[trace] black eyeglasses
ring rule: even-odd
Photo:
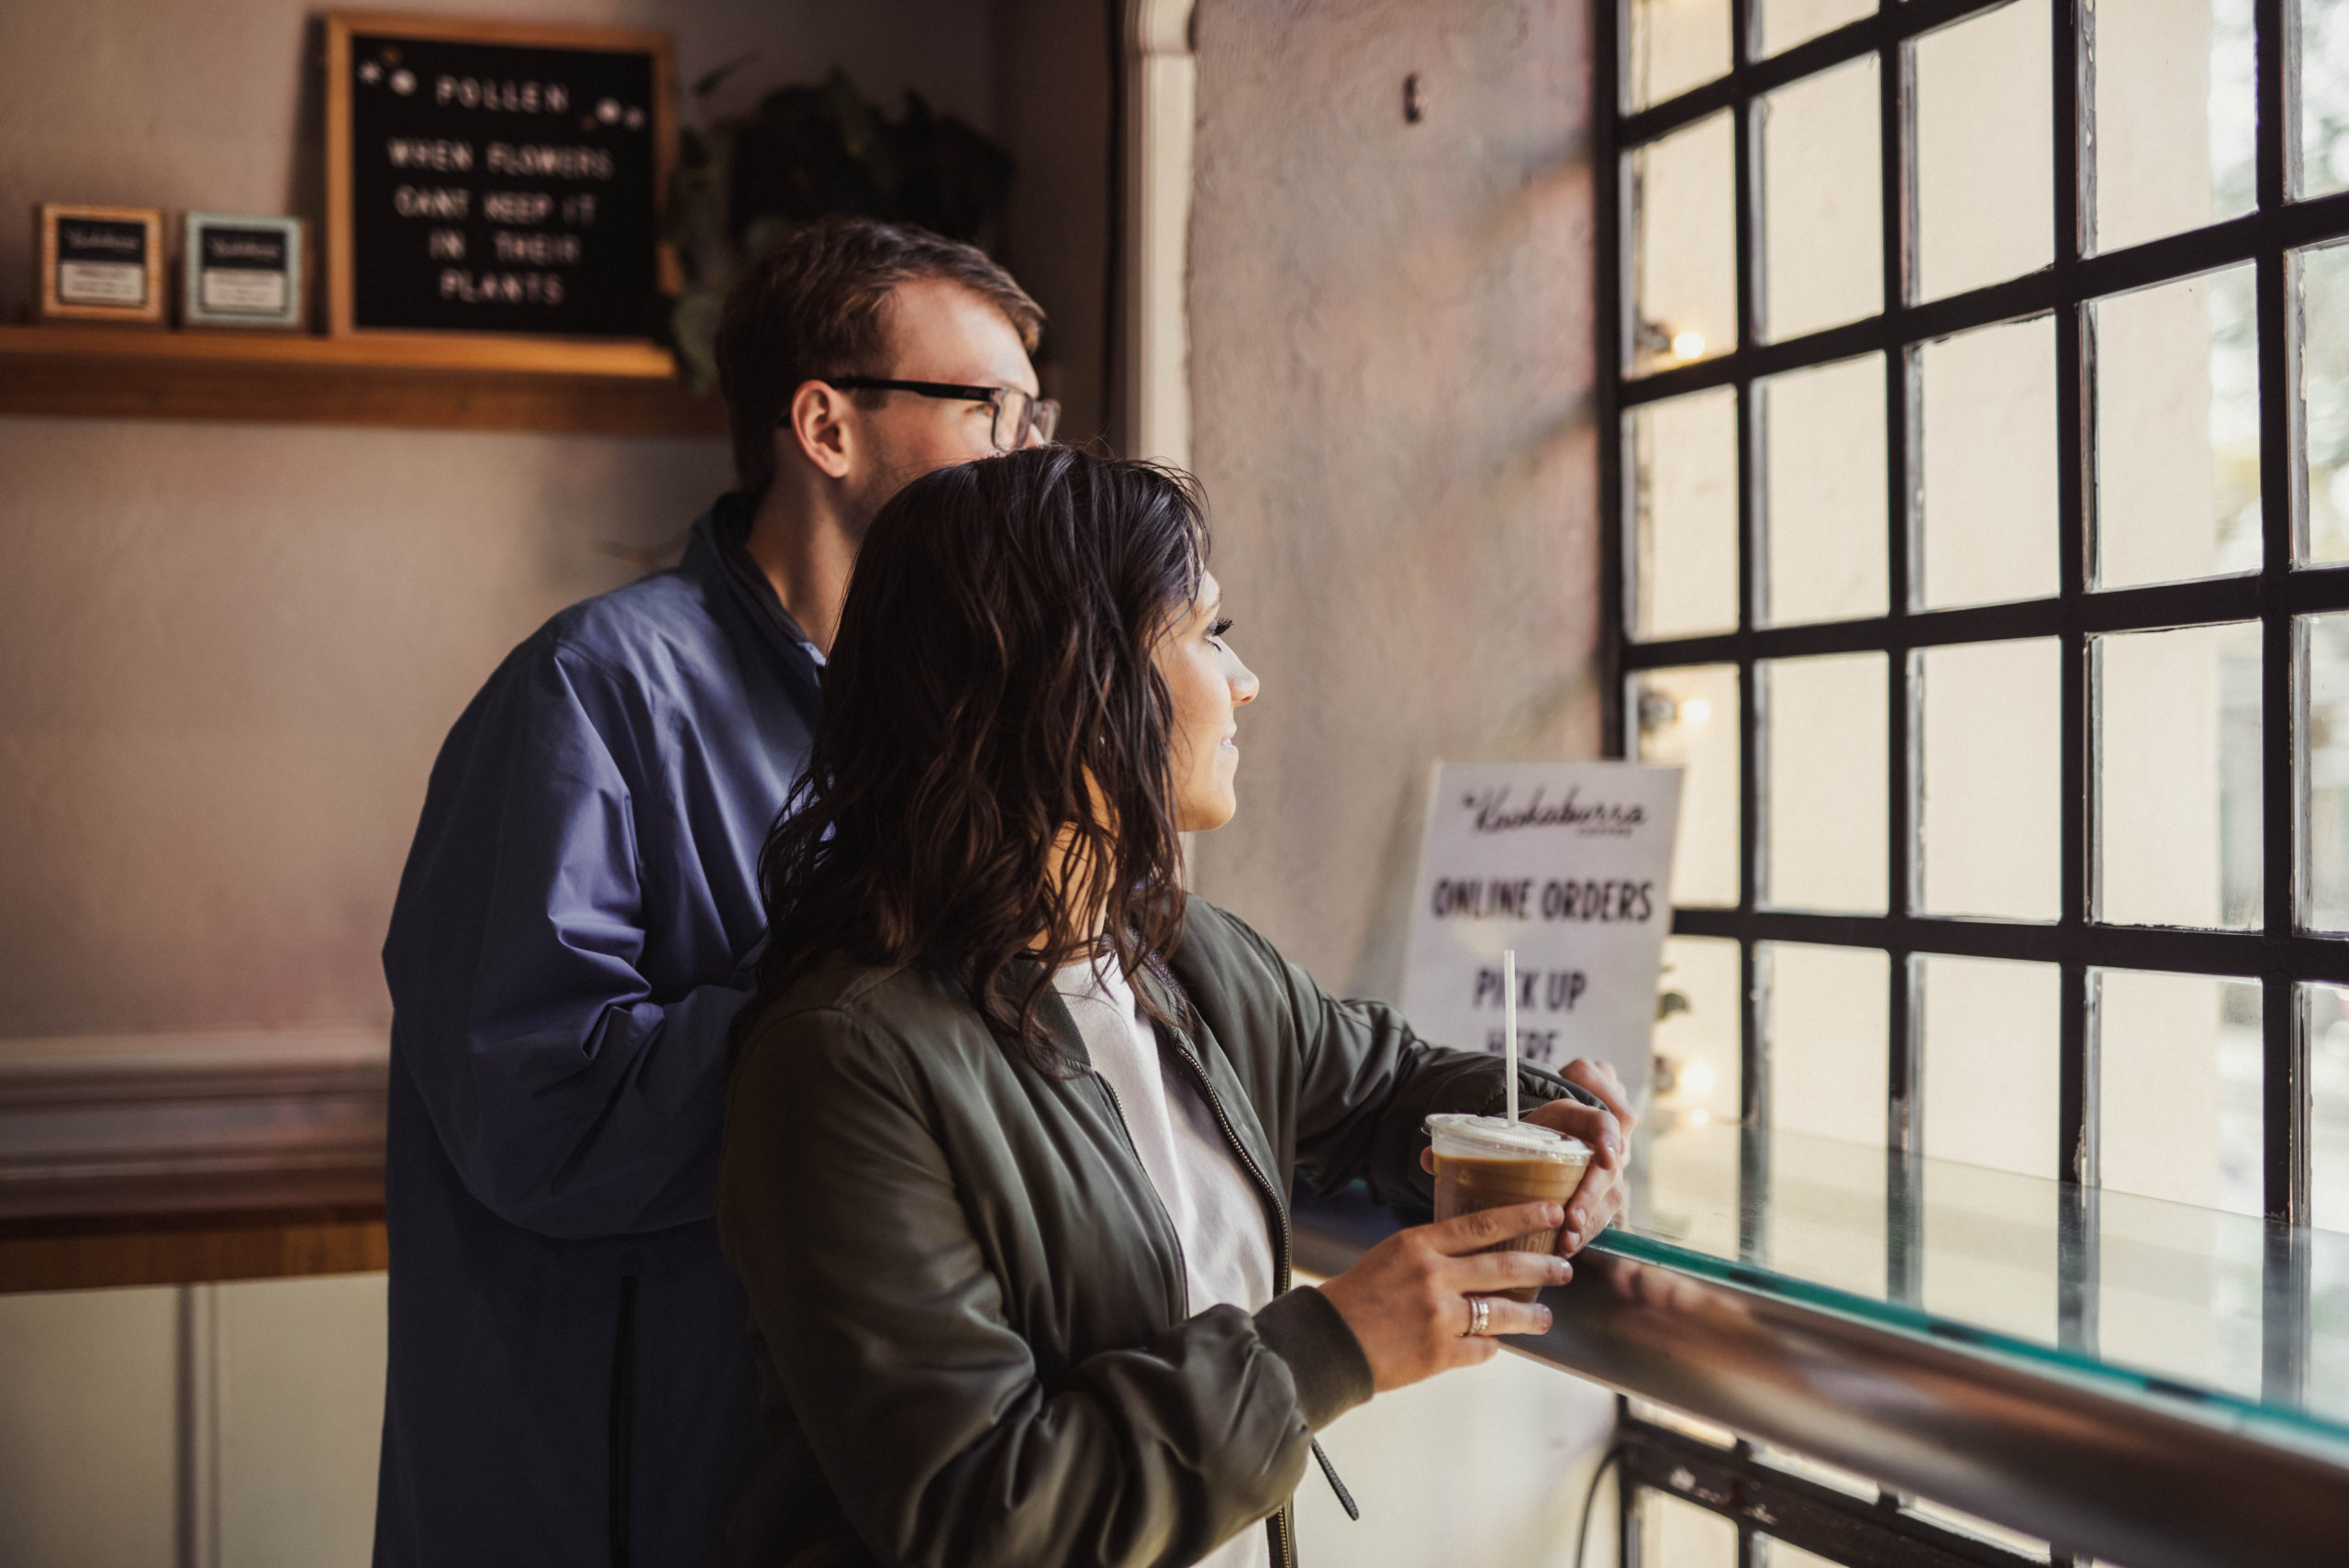
[[[841,390],[887,390],[910,392],[930,398],[987,403],[992,410],[991,441],[996,450],[1007,452],[1022,450],[1031,438],[1050,443],[1056,428],[1061,407],[1056,400],[1039,398],[1020,389],[855,376],[830,378],[828,384]]]

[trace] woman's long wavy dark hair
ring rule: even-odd
[[[1188,478],[1163,468],[1049,446],[942,469],[912,482],[879,512],[863,545],[822,682],[823,705],[807,766],[763,848],[759,869],[773,932],[744,1027],[823,952],[837,950],[867,965],[923,964],[961,983],[989,1022],[1046,1072],[1062,1066],[1037,1019],[1053,970],[1094,951],[1092,911],[1102,914],[1100,942],[1130,972],[1172,951],[1182,923],[1181,862],[1170,762],[1170,699],[1152,658],[1158,637],[1197,594],[1208,543],[1200,498]],[[1052,874],[1054,844],[1066,845],[1064,879]]]

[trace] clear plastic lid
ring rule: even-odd
[[[1425,1118],[1438,1157],[1508,1160],[1540,1160],[1577,1166],[1588,1163],[1592,1151],[1585,1142],[1546,1128],[1522,1121],[1509,1122],[1506,1118],[1441,1112]]]

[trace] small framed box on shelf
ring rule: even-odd
[[[157,328],[164,323],[164,234],[161,209],[45,203],[35,206],[35,250],[39,270],[33,309],[35,320],[45,323],[110,323]]]
[[[306,226],[300,218],[191,213],[185,217],[181,250],[181,323],[188,327],[298,330],[306,326],[309,266]]]

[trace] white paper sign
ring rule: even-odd
[[[1502,952],[1516,949],[1520,1050],[1525,1061],[1556,1069],[1579,1056],[1610,1062],[1637,1100],[1650,1078],[1662,942],[1671,922],[1668,885],[1680,793],[1680,770],[1618,762],[1439,765],[1423,841],[1411,926],[1403,1007],[1415,1030],[1431,1041],[1499,1054],[1504,1048]]]

